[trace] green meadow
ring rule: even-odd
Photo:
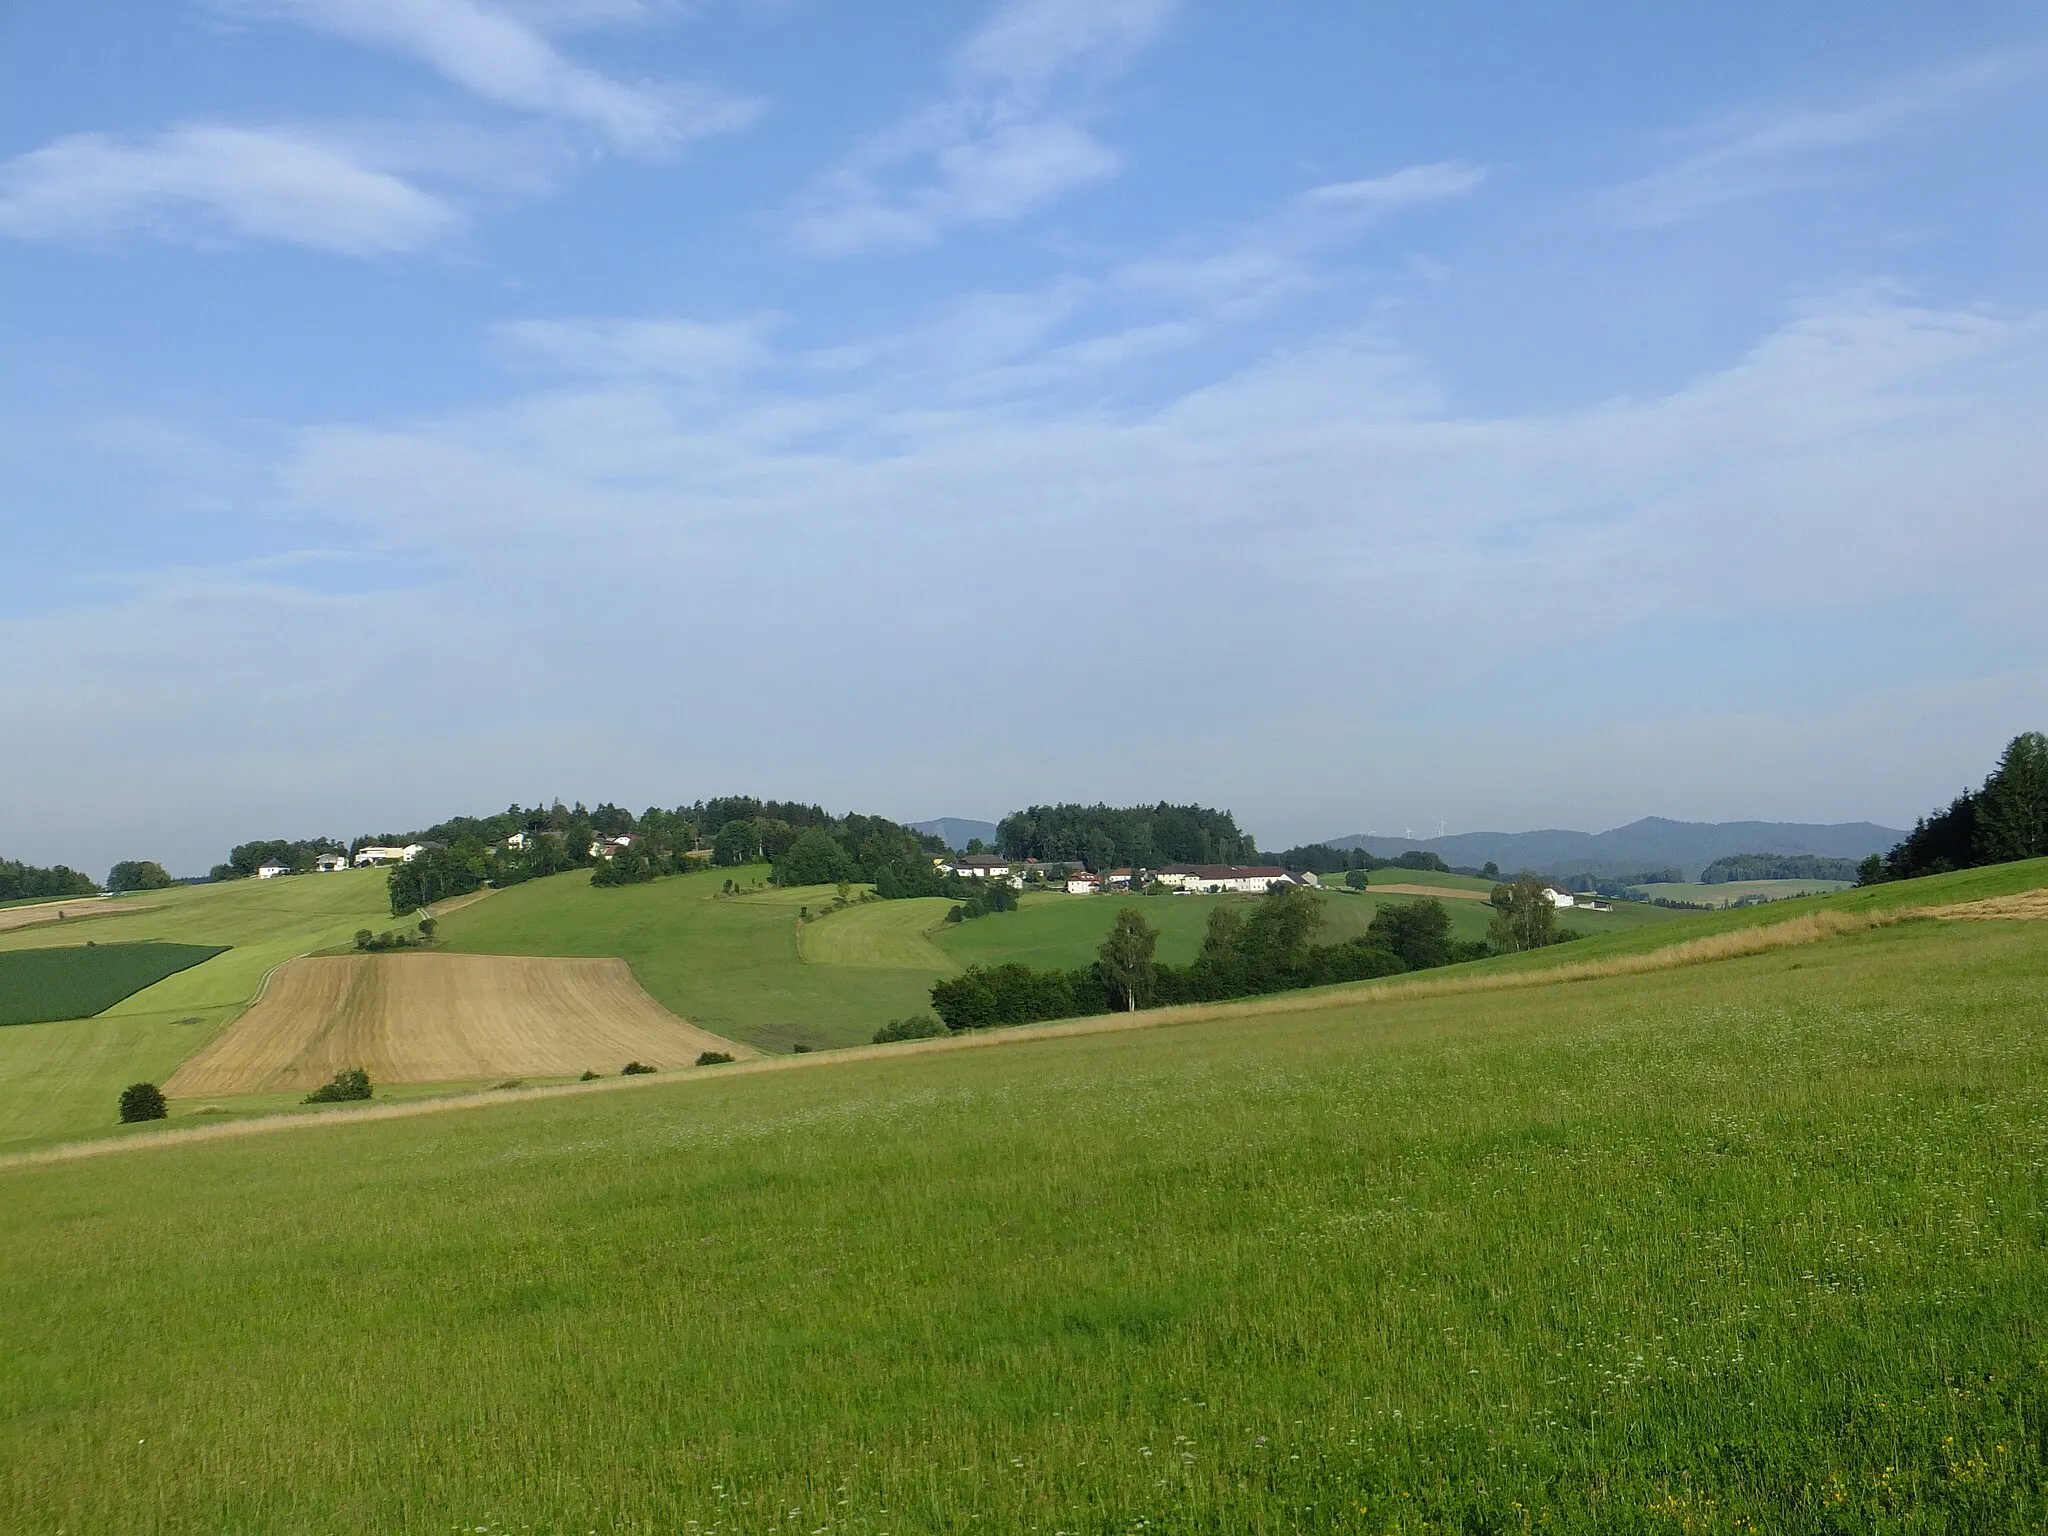
[[[1702,905],[1723,906],[1745,899],[1772,901],[1808,895],[1825,895],[1852,888],[1851,883],[1821,880],[1755,880],[1711,884],[1689,883],[1656,883],[1637,888],[1650,900],[1660,898]]]
[[[135,991],[89,1018],[15,1025],[0,1031],[0,1147],[111,1129],[115,1101],[123,1086],[141,1079],[160,1083],[253,999],[269,971],[282,961],[313,950],[347,944],[357,928],[391,926],[384,873],[367,870],[176,888],[130,896],[91,917],[0,932],[0,966],[11,956],[53,951],[149,944],[221,948],[225,951]]]
[[[0,951],[0,1026],[86,1018],[155,983],[224,952],[219,946],[138,942],[102,945],[89,941],[82,945]]]
[[[372,1123],[332,1122],[233,1140],[126,1146],[104,1158],[0,1167],[0,1529],[87,1531],[852,1532],[1963,1532],[2041,1529],[2048,1502],[2048,924],[1916,921],[1680,969],[1457,996],[1370,987],[1342,1006],[1210,1012],[1197,1021],[935,1052],[918,1047]],[[1869,911],[1995,896],[2048,883],[2042,862],[1839,896],[1815,907]],[[1468,968],[1474,976],[1752,926],[1754,908]],[[524,887],[454,916],[477,922]]]

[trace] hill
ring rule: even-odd
[[[1555,878],[1586,873],[1603,878],[1620,878],[1676,868],[1692,880],[1714,861],[1738,854],[1808,855],[1833,859],[1858,859],[1893,848],[1906,833],[1867,822],[1828,825],[1766,822],[1691,823],[1651,817],[1598,834],[1556,829],[1516,833],[1478,832],[1424,839],[1388,837],[1361,833],[1328,840],[1329,847],[1362,849],[1385,858],[1413,849],[1437,854],[1454,867],[1479,868],[1491,861],[1506,873],[1526,868]]]
[[[2048,1138],[2048,925],[1911,921],[1665,971],[1526,980],[1509,1005],[1437,982],[1202,1011],[1154,1026],[735,1067],[643,1088],[568,1090],[409,1119],[334,1119],[260,1138],[127,1142],[112,1158],[0,1167],[0,1528],[90,1530],[850,1531],[2012,1530],[2040,1524],[2048,1469],[2038,1318],[2048,1314],[2039,1151]],[[2048,882],[2043,864],[1832,897],[1848,913]],[[1698,919],[1732,934],[1757,913]]]
[[[943,817],[932,820],[907,824],[909,830],[941,839],[949,849],[959,852],[964,851],[971,840],[980,839],[986,846],[993,847],[996,842],[998,828],[996,823],[965,818]]]

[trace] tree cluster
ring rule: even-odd
[[[949,1028],[960,1030],[1259,995],[1304,987],[1381,977],[1482,957],[1488,946],[1454,940],[1448,911],[1435,899],[1390,903],[1376,913],[1365,935],[1333,945],[1313,942],[1322,920],[1321,897],[1306,887],[1278,885],[1254,905],[1222,904],[1211,911],[1201,951],[1192,964],[1176,966],[1154,960],[1157,935],[1136,907],[1122,908],[1092,967],[1046,972],[1018,964],[971,968],[932,987],[933,1008]]]
[[[2028,731],[2012,739],[1979,790],[1965,790],[1944,811],[1919,819],[1907,837],[1881,858],[1873,855],[1858,867],[1858,883],[1871,884],[2048,855],[2048,735]]]
[[[1489,897],[1495,912],[1489,925],[1488,946],[1498,953],[1517,953],[1545,947],[1577,935],[1558,928],[1555,902],[1549,897],[1547,883],[1532,873],[1524,872],[1513,881],[1495,885]]]
[[[955,923],[992,914],[1015,911],[1019,906],[1018,891],[1006,879],[956,878],[949,883],[955,890],[965,886],[964,898],[949,909],[945,921]]]
[[[1075,805],[1035,806],[1004,818],[998,825],[997,849],[1005,858],[1082,862],[1098,873],[1117,867],[1158,868],[1171,863],[1250,864],[1259,857],[1254,838],[1237,827],[1232,813],[1196,806],[1174,806],[1162,801],[1157,806],[1120,808]]]
[[[167,889],[177,883],[162,865],[154,861],[119,861],[111,868],[106,885],[110,893]]]
[[[319,856],[352,854],[353,849],[334,839],[322,837],[302,840],[272,839],[247,842],[232,849],[227,861],[212,868],[209,878],[216,882],[253,878],[263,864],[274,861],[286,866],[294,873],[311,873]]]
[[[100,889],[89,876],[62,865],[42,868],[0,858],[0,901],[10,901],[94,895]]]
[[[1857,879],[1858,860],[1807,855],[1740,854],[1719,858],[1704,869],[1699,878],[1699,883],[1712,884],[1768,880],[1806,880],[1851,881]]]
[[[1427,851],[1411,850],[1391,858],[1377,856],[1364,849],[1339,849],[1326,844],[1313,844],[1294,847],[1272,857],[1272,862],[1292,872],[1309,871],[1321,876],[1360,871],[1370,872],[1386,869],[1405,869],[1451,873],[1450,868],[1440,856]]]

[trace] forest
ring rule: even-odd
[[[2013,738],[1980,788],[1964,791],[1944,810],[1919,819],[1907,837],[1883,856],[1872,855],[1859,865],[1857,879],[1866,885],[2048,855],[2048,734],[2025,732]]]

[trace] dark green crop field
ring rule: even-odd
[[[0,952],[0,1026],[88,1018],[150,985],[222,953],[222,947],[169,943],[134,943],[56,947]]]
[[[2037,1532],[2048,1517],[2048,922],[1917,919],[1732,959],[1465,995],[1359,994],[1358,1001],[956,1051],[921,1049],[427,1115],[123,1149],[84,1161],[0,1167],[0,1529],[29,1531],[701,1533],[705,1536],[1350,1532]]]

